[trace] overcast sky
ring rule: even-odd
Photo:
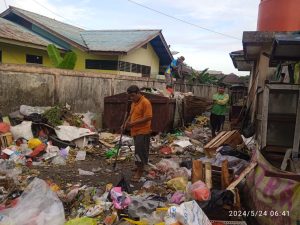
[[[169,15],[196,25],[202,27],[232,36],[237,38],[237,39],[224,36],[187,24],[137,5],[127,0],[83,0],[79,1],[73,0],[0,0],[0,12],[4,11],[6,8],[5,4],[14,6],[37,13],[86,29],[162,29],[163,34],[172,51],[179,51],[178,56],[184,55],[186,59],[186,63],[196,69],[201,70],[207,68],[220,71],[226,74],[233,72],[239,75],[245,75],[249,73],[240,72],[235,69],[229,56],[229,52],[242,49],[242,35],[243,31],[256,31],[258,8],[260,0],[153,0],[131,0]]]

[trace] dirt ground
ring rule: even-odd
[[[133,189],[139,189],[143,182],[137,183],[130,182],[130,180],[134,172],[131,170],[135,167],[133,159],[124,161],[118,161],[115,172],[113,169],[113,165],[114,159],[109,162],[105,157],[100,154],[94,153],[87,153],[85,161],[74,161],[74,163],[67,163],[67,165],[61,166],[52,165],[34,166],[33,168],[40,172],[38,177],[45,180],[49,180],[55,183],[62,189],[64,189],[68,186],[77,184],[86,185],[92,187],[105,188],[105,184],[112,183],[116,186],[123,176],[131,185]],[[78,169],[89,171],[98,170],[94,174],[90,176],[86,175],[79,175]],[[149,162],[158,162],[159,158],[156,156],[150,156]],[[144,172],[144,177],[146,174]]]

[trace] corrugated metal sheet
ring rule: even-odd
[[[88,31],[80,32],[88,48],[92,51],[112,51],[127,52],[133,48],[146,41],[153,38],[159,34],[160,30],[103,30],[99,31]]]
[[[19,41],[38,45],[45,46],[46,46],[53,43],[45,39],[26,29],[21,26],[20,26],[5,19],[0,18],[0,37],[3,38],[11,40]]]
[[[53,31],[58,33],[67,38],[85,47],[84,41],[83,40],[80,35],[80,32],[85,30],[78,27],[73,26],[56,20],[48,17],[44,16],[28,11],[13,7],[9,6],[11,7],[13,11],[16,11],[20,13],[34,21],[35,21]]]

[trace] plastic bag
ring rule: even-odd
[[[80,218],[76,218],[69,221],[64,224],[66,225],[97,225],[97,220],[90,218],[86,217],[82,217]]]
[[[94,172],[82,170],[83,169],[78,169],[79,173],[79,175],[94,175]]]
[[[147,189],[149,189],[158,185],[157,182],[153,181],[148,181],[150,180],[147,181],[144,183],[142,188]]]
[[[180,168],[179,168],[174,171],[169,173],[170,178],[183,177],[187,177],[189,180],[191,177],[191,170],[188,169],[184,167]]]
[[[198,205],[196,201],[192,201],[183,203],[179,206],[173,206],[169,208],[167,216],[165,218],[165,224],[168,225],[178,224],[178,222],[183,225],[211,225],[211,223],[208,218],[202,210]]]
[[[0,133],[5,133],[9,132],[10,128],[10,125],[6,123],[2,122],[0,122]]]
[[[167,182],[167,186],[171,188],[175,188],[173,189],[178,190],[185,191],[186,189],[186,188],[188,181],[186,177],[178,177],[173,179],[172,179]]]
[[[178,163],[173,161],[174,160],[163,159],[158,163],[156,165],[157,168],[160,172],[165,173],[171,170],[175,170],[179,168],[179,164]]]
[[[24,138],[28,140],[32,138],[33,138],[33,134],[31,129],[32,123],[31,121],[23,121],[21,124],[14,126],[11,127],[10,130],[15,140],[19,139],[20,138]]]
[[[76,157],[77,158],[74,160],[79,161],[85,160],[86,155],[86,151],[78,151]]]
[[[180,203],[184,202],[185,198],[185,194],[183,192],[179,191],[175,192],[171,198],[171,203],[178,204],[182,204]]]
[[[205,183],[201,181],[197,181],[188,188],[189,189],[188,192],[194,200],[201,201],[206,201],[210,199],[210,191],[207,187]]]
[[[34,149],[43,143],[42,142],[42,141],[37,138],[33,138],[29,140],[27,144],[29,145],[27,146],[31,149]]]
[[[39,106],[34,107],[25,105],[21,105],[20,108],[20,113],[26,116],[30,116],[28,115],[35,113],[39,114],[43,114],[45,111],[50,109],[52,107],[37,107]]]
[[[148,199],[147,198],[146,196],[142,197],[143,196],[132,196],[131,200],[131,204],[129,204],[128,210],[128,214],[130,218],[146,218],[150,216],[152,212],[153,212],[157,209],[156,208],[164,206],[165,205],[161,202]]]
[[[62,204],[55,193],[51,191],[48,185],[42,179],[35,178],[27,187],[22,194],[19,199],[19,201],[15,207],[5,210],[0,213],[0,225],[63,225],[65,221],[64,209]]]
[[[38,156],[41,152],[45,151],[46,147],[46,144],[43,143],[41,144],[35,148],[31,154],[28,156],[34,157]]]
[[[67,141],[72,141],[74,140],[85,136],[94,135],[97,133],[93,132],[92,132],[88,129],[84,128],[80,128],[72,126],[66,126],[62,125],[57,127],[60,128],[55,130],[57,136],[60,140]]]
[[[82,121],[91,128],[95,128],[94,127],[95,122],[96,114],[89,111],[86,113],[81,115],[83,115]]]
[[[55,146],[48,144],[46,150],[47,153],[58,153],[60,151],[58,147],[56,146]]]
[[[131,203],[131,199],[130,199],[129,195],[128,195],[124,192],[122,192],[122,188],[120,187],[113,187],[110,192],[112,200],[113,200],[113,204],[116,209],[123,209],[127,208],[130,203]]]
[[[66,161],[65,160],[62,156],[59,155],[53,158],[55,159],[52,160],[52,164],[57,165],[66,165]]]

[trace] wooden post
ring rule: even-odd
[[[287,164],[288,160],[290,157],[292,153],[292,149],[288,149],[285,154],[284,158],[281,165],[281,170],[285,171],[287,167]]]
[[[212,187],[212,171],[211,164],[210,162],[206,162],[205,165],[205,182],[208,188],[211,189]]]
[[[261,131],[261,146],[262,148],[266,146],[267,136],[267,132],[268,118],[269,94],[269,87],[266,85],[265,84],[263,95],[263,105],[262,114]]]
[[[222,160],[222,166],[221,181],[221,185],[223,190],[227,188],[229,186],[230,182],[228,167],[228,160],[224,160],[223,162]]]
[[[194,183],[200,180],[203,181],[203,166],[202,161],[198,160],[193,160],[192,163],[192,183]]]
[[[298,100],[298,104],[297,109],[295,130],[294,137],[293,145],[292,156],[293,159],[298,159],[299,150],[300,146],[300,91],[299,89]]]

